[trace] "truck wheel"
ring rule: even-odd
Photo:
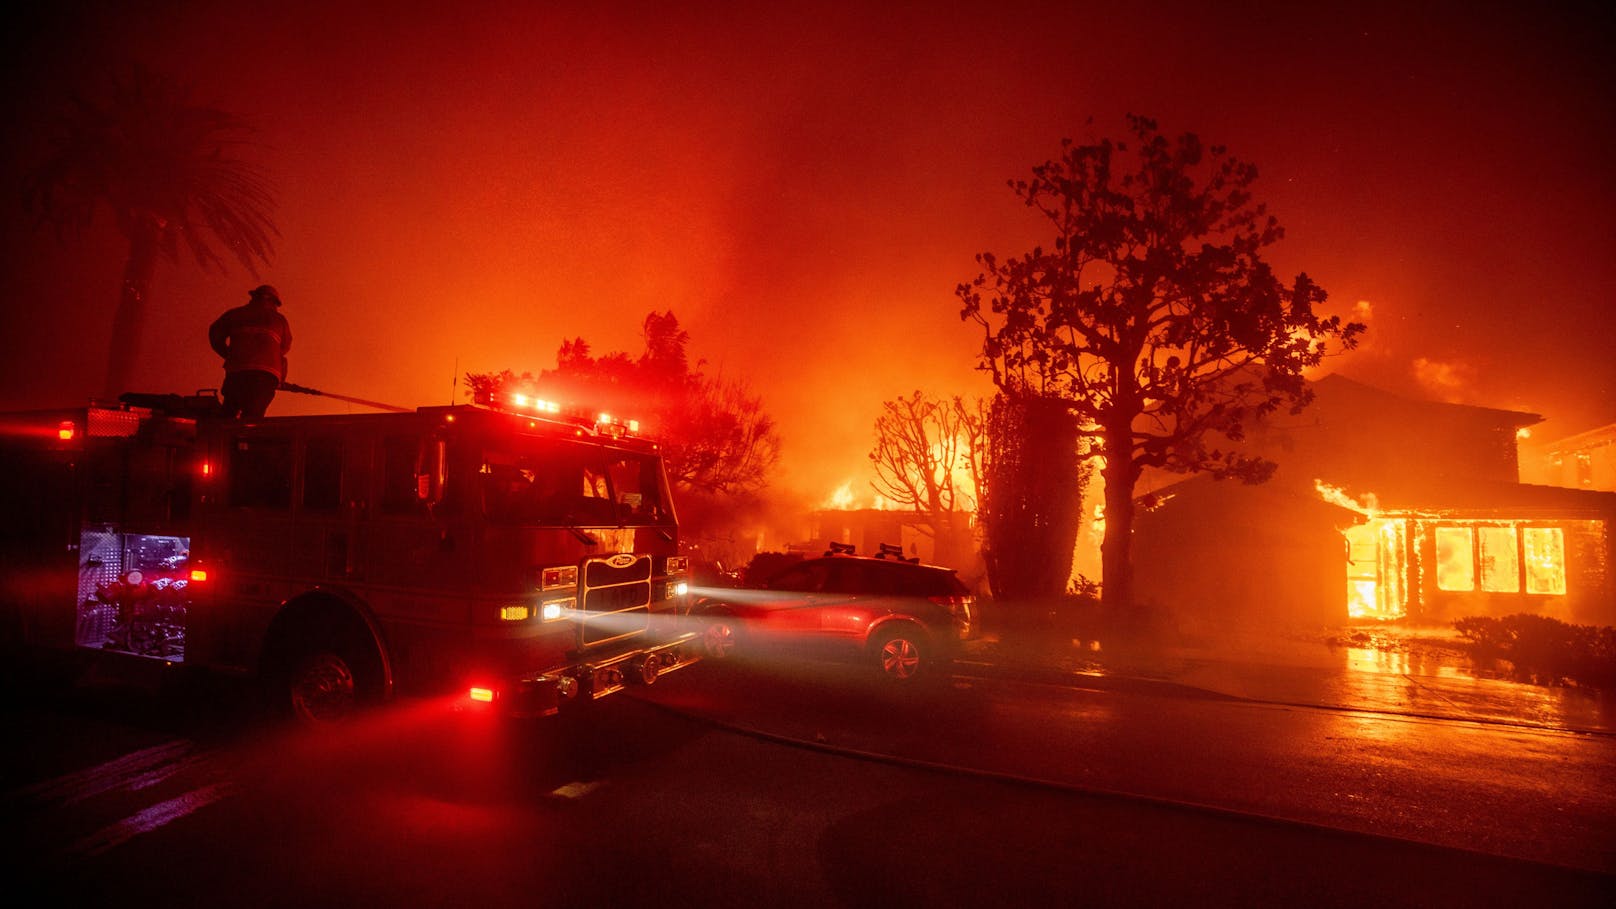
[[[317,726],[343,722],[358,712],[382,699],[383,673],[380,655],[366,637],[351,629],[332,629],[322,633],[312,633],[303,639],[302,645],[284,653],[272,692],[281,712],[302,725]]]
[[[339,722],[353,716],[359,705],[358,686],[353,665],[338,652],[322,650],[305,655],[294,664],[287,678],[285,690],[293,718],[300,723],[314,725]]]
[[[876,668],[882,677],[892,682],[909,683],[931,672],[931,656],[928,643],[913,628],[899,627],[882,632],[872,643],[871,650]]]

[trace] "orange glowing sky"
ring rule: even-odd
[[[1335,363],[1346,374],[1391,390],[1542,413],[1564,434],[1616,420],[1616,321],[1610,314],[1616,267],[1612,35],[1593,5],[1557,5],[1547,14],[1464,4],[1291,4],[1287,3],[955,4],[873,12],[877,4],[372,4],[374,15],[353,4],[159,3],[139,17],[108,3],[67,3],[22,23],[7,47],[9,120],[25,124],[54,89],[117,47],[193,83],[196,96],[251,118],[279,191],[279,255],[262,277],[280,289],[294,332],[292,382],[401,404],[446,403],[457,371],[547,368],[561,338],[583,335],[599,350],[640,350],[640,321],[650,309],[674,309],[709,371],[750,382],[779,420],[785,446],[779,488],[820,497],[864,471],[879,402],[918,388],[945,394],[981,390],[973,355],[980,337],[958,320],[953,285],[975,275],[975,252],[1019,253],[1042,237],[1003,184],[1056,152],[1060,138],[1121,134],[1125,112],[1155,115],[1167,131],[1194,130],[1260,165],[1259,190],[1289,231],[1272,257],[1284,273],[1307,269],[1344,313],[1367,300],[1371,329],[1364,349]],[[106,223],[71,245],[30,233],[13,203],[8,205],[0,407],[79,402],[98,389],[121,264],[119,242]],[[180,392],[218,385],[218,365],[203,340],[208,321],[257,282],[241,271],[209,276],[186,261],[159,271],[142,389]],[[308,412],[331,404],[282,394],[271,413]],[[25,129],[6,156],[8,182],[32,147]]]

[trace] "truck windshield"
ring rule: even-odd
[[[670,520],[658,457],[572,441],[532,439],[524,446],[485,450],[479,474],[485,513],[492,522],[511,524],[577,526],[640,526],[666,523]]]

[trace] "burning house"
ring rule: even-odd
[[[1609,424],[1568,437],[1541,442],[1533,438],[1522,445],[1522,478],[1530,482],[1582,489],[1616,491],[1616,424]]]
[[[1616,624],[1616,493],[1519,483],[1517,442],[1540,417],[1534,414],[1403,398],[1335,375],[1315,383],[1316,401],[1299,415],[1278,414],[1252,432],[1248,444],[1279,465],[1270,483],[1253,486],[1198,477],[1158,490],[1142,503],[1134,544],[1140,597],[1185,615],[1246,617],[1331,625],[1358,618],[1442,622],[1466,615],[1542,614],[1581,624]]]

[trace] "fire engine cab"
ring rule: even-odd
[[[677,554],[677,523],[658,446],[636,435],[637,426],[602,414],[572,414],[549,402],[515,398],[504,408],[481,405],[426,407],[410,412],[224,420],[207,416],[217,401],[211,396],[125,395],[119,405],[0,415],[0,469],[14,513],[0,534],[0,585],[26,641],[258,676],[284,708],[305,721],[329,721],[398,693],[453,694],[522,715],[542,715],[657,678],[696,661],[695,637],[687,628],[687,562]]]

